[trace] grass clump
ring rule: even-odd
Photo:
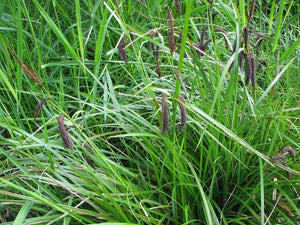
[[[0,218],[1,224],[247,224],[297,224],[299,220],[299,147],[300,143],[299,102],[299,15],[296,1],[247,2],[240,0],[237,4],[230,1],[165,1],[58,1],[52,2],[4,0],[0,7]],[[246,85],[251,81],[252,87]]]

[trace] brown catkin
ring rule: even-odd
[[[118,48],[119,55],[120,59],[124,60],[127,65],[128,63],[127,55],[125,49],[126,46],[124,41],[127,37],[128,36],[123,36],[119,43]]]
[[[134,42],[135,41],[135,37],[133,31],[129,29],[129,31],[131,42]]]
[[[256,86],[256,63],[255,58],[253,53],[251,58],[252,64],[252,74],[251,79],[253,90],[255,90]]]
[[[20,59],[13,51],[11,48],[7,47],[8,50],[11,55],[16,59],[23,70],[28,76],[41,86],[42,86],[42,84],[39,78],[31,65],[30,63],[29,65],[30,69],[28,69],[25,65]]]
[[[166,100],[165,101],[166,96],[164,93],[163,96],[161,100],[161,115],[162,113],[161,120],[161,133],[164,135],[168,128],[169,119],[168,110],[168,106]]]
[[[284,153],[288,152],[292,158],[294,163],[296,163],[295,157],[296,155],[296,151],[290,146],[288,146],[280,150],[279,151],[279,152]]]
[[[252,0],[251,5],[251,7],[249,15],[250,21],[252,19],[254,12],[256,1],[257,0]]]
[[[64,116],[66,115],[62,114],[61,114],[58,119],[58,125],[60,134],[64,144],[65,148],[73,150],[74,148],[73,142],[72,141],[65,126],[64,125],[63,120],[64,122]]]
[[[182,131],[183,130],[185,125],[187,121],[187,113],[185,105],[184,106],[185,101],[183,97],[179,94],[178,97],[179,102],[180,100],[179,105],[181,113],[181,122],[179,127],[179,131]]]
[[[246,49],[248,49],[248,44],[249,30],[247,26],[244,26],[242,30],[243,37],[243,41]]]
[[[185,86],[184,82],[183,82],[181,77],[179,71],[175,69],[175,72],[176,76],[178,79],[185,94],[189,104],[191,105],[191,103],[186,89]]]
[[[91,167],[95,169],[95,166],[91,158],[84,152],[83,151],[83,156],[87,162]],[[90,145],[85,142],[85,143],[82,144],[84,147],[93,152],[94,151],[92,147]]]
[[[157,63],[156,73],[157,73],[160,79],[162,77],[162,73],[160,65],[159,58],[156,59]]]
[[[239,67],[241,71],[244,71],[244,61],[246,60],[246,56],[243,51],[239,53],[238,58]]]
[[[206,41],[202,47],[201,50],[206,51],[207,48],[209,43],[211,43],[211,39],[210,39]]]
[[[169,35],[169,45],[171,56],[175,50],[175,47],[176,43],[175,45],[174,30],[174,22],[172,14],[168,6],[168,13],[170,26]]]
[[[50,98],[51,97],[47,97],[45,98],[36,105],[36,112],[34,114],[34,120],[35,122],[40,112],[42,107],[46,100]]]
[[[175,5],[177,10],[181,15],[182,13],[181,8],[179,0],[175,0]]]
[[[251,79],[252,82],[252,77],[253,73],[252,68],[253,70],[252,63],[252,54],[254,53],[248,52],[246,56],[246,65],[247,71],[246,76],[246,80],[245,84],[248,85]]]
[[[217,28],[213,31],[215,32],[219,32],[224,34],[225,43],[225,47],[228,49],[229,48],[229,44],[227,32],[223,29],[221,28]]]
[[[204,39],[206,31],[208,28],[208,26],[205,26],[202,31],[201,33],[200,40],[200,48],[202,48],[204,43]]]

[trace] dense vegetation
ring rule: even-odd
[[[297,1],[275,0],[262,1],[200,0],[175,1],[149,0],[109,0],[105,1],[79,0],[71,1],[1,0],[0,11],[0,223],[8,224],[105,224],[206,224],[299,224],[300,218],[300,160],[298,152],[300,148],[300,92],[299,5]]]

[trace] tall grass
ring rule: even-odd
[[[0,188],[0,220],[2,224],[296,224],[300,217],[299,189],[299,154],[296,154],[296,162],[286,153],[284,162],[277,159],[283,147],[290,146],[297,152],[300,148],[299,97],[299,14],[296,1],[256,1],[253,17],[250,21],[247,16],[252,4],[242,0],[237,4],[231,1],[179,1],[182,15],[173,1],[86,1],[28,1],[4,0],[0,7]],[[245,84],[247,69],[239,66],[242,52],[252,52],[256,62],[256,88]],[[31,64],[41,81],[42,86],[26,75],[7,47],[11,48],[25,65]],[[65,113],[63,122],[64,134],[71,138],[75,149],[66,149],[59,130],[58,117]],[[171,55],[169,46],[170,13],[173,17],[175,50]],[[159,49],[160,78],[156,71],[158,63],[148,43]],[[246,25],[251,31],[249,35],[250,44],[246,47],[241,32]],[[44,104],[37,109],[37,104],[46,98]],[[206,46],[199,44],[202,37]],[[292,175],[290,180],[287,176],[287,170]]]

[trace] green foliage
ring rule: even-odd
[[[0,223],[5,224],[228,224],[296,224],[300,216],[299,191],[300,159],[297,153],[295,163],[287,153],[284,162],[274,160],[284,146],[291,146],[297,152],[300,148],[299,98],[300,94],[299,33],[299,16],[296,1],[256,1],[253,17],[249,19],[251,4],[242,0],[238,4],[226,0],[204,1],[180,1],[182,16],[172,1],[129,0],[91,1],[52,1],[2,0],[0,9]],[[245,85],[248,67],[241,66],[241,53],[254,53],[256,64],[256,88]],[[64,123],[74,144],[74,150],[66,149],[58,128],[58,116],[65,113]],[[176,48],[171,56],[168,42],[169,24],[167,6],[173,14]],[[183,130],[179,131],[181,116],[179,94],[184,97],[187,120]],[[24,72],[24,65],[29,69],[31,64],[43,85],[39,85]],[[161,98],[166,95],[167,115],[161,115]],[[249,45],[245,44],[245,38],[242,33],[245,26],[249,28]],[[168,130],[162,136],[161,129],[164,118],[168,118]],[[44,103],[36,119],[37,103],[50,96]],[[22,67],[6,48],[11,48],[22,63]],[[129,62],[120,59],[119,52],[124,50]],[[159,63],[163,77],[158,78],[157,69]],[[153,55],[158,46],[159,50],[158,59]],[[124,40],[125,48],[117,48]],[[291,173],[291,179],[287,179],[287,172]],[[175,76],[175,69],[181,73]]]

